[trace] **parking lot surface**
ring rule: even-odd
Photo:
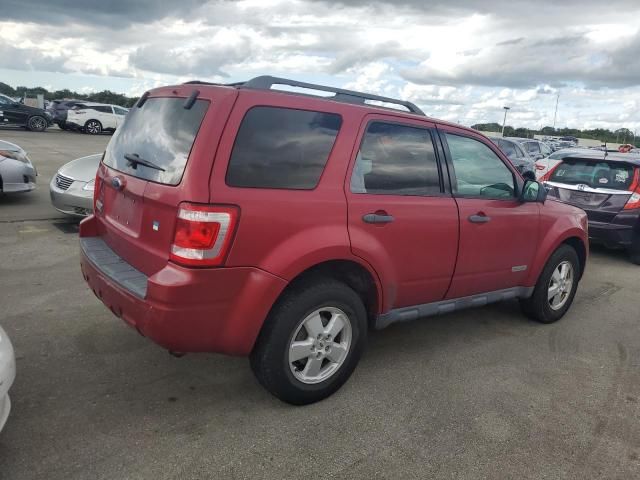
[[[308,407],[293,407],[277,401],[257,384],[245,359],[203,354],[174,358],[117,319],[90,293],[79,272],[77,224],[57,213],[49,204],[48,183],[59,166],[77,157],[102,151],[110,137],[81,135],[52,129],[42,133],[0,129],[0,139],[17,143],[27,151],[39,173],[36,192],[0,199],[0,323],[11,337],[17,355],[17,378],[10,392],[14,408],[0,437],[0,476],[2,480],[54,479],[371,478],[409,479],[440,478],[630,479],[640,477],[640,268],[628,262],[624,254],[595,247],[572,309],[557,325],[539,325],[521,317],[517,303],[506,303],[398,325],[371,334],[368,351],[350,381],[331,398]]]

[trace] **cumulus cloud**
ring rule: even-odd
[[[636,99],[640,93],[640,63],[633,61],[640,45],[640,31],[635,22],[640,10],[637,0],[612,0],[605,5],[595,0],[538,1],[520,0],[432,0],[398,0],[393,2],[378,0],[121,0],[29,0],[4,0],[0,25],[0,68],[29,72],[37,84],[38,72],[77,75],[97,75],[107,78],[127,78],[127,92],[139,93],[150,86],[196,78],[214,81],[235,81],[261,74],[280,75],[409,99],[436,116],[468,124],[500,120],[503,105],[512,105],[510,117],[532,127],[551,122],[557,93],[561,95],[558,118],[561,123],[614,125],[624,122],[640,126]],[[87,79],[75,80],[84,87]]]

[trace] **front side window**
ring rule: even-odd
[[[358,193],[396,195],[431,195],[440,193],[440,183],[437,163],[431,135],[429,130],[409,126],[379,122],[373,122],[368,126],[359,151],[351,178],[351,192]]]
[[[226,179],[227,186],[239,187],[311,190],[316,187],[324,169],[341,125],[342,119],[336,114],[276,107],[254,107],[247,112],[239,128],[229,163]]]
[[[512,199],[515,194],[515,184],[512,172],[492,150],[485,144],[472,138],[447,133],[446,137],[455,173],[455,179],[453,187],[454,193],[460,196],[467,196],[497,199]]]

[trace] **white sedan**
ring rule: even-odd
[[[0,432],[5,424],[9,415],[11,405],[8,392],[15,378],[16,370],[14,350],[10,341],[5,331],[0,326]]]

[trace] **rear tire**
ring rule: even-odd
[[[640,265],[640,232],[637,232],[634,237],[632,245],[629,248],[629,257],[632,263]]]
[[[529,298],[520,301],[523,313],[533,320],[546,324],[555,322],[562,318],[572,304],[577,288],[580,275],[580,265],[577,253],[571,246],[563,244],[550,257],[541,274],[535,287],[533,295]],[[566,278],[562,272],[567,272]]]
[[[41,116],[36,115],[29,118],[27,123],[27,127],[30,131],[41,132],[47,128],[48,124],[45,118]]]
[[[360,296],[348,286],[336,280],[318,277],[301,282],[284,293],[273,308],[265,322],[250,357],[251,368],[259,382],[271,393],[282,401],[296,405],[304,405],[319,401],[333,394],[346,382],[354,370],[366,345],[367,325],[366,311]]]
[[[85,132],[92,135],[97,135],[103,132],[102,124],[99,121],[95,120],[89,120],[85,123],[84,130]]]

